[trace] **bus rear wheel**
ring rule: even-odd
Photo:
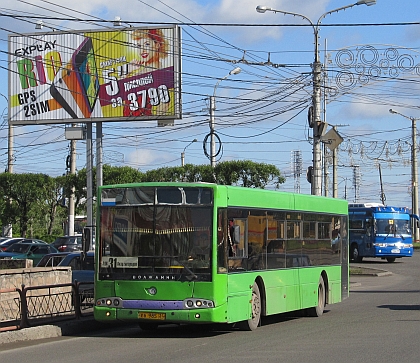
[[[252,292],[251,309],[252,317],[249,319],[245,321],[239,323],[238,325],[241,330],[246,330],[251,331],[255,330],[259,326],[261,317],[261,300],[260,291],[257,283],[255,281],[252,288]]]
[[[312,317],[319,317],[323,315],[324,310],[326,302],[326,295],[324,279],[321,275],[319,281],[318,286],[318,304],[314,307],[308,309],[308,315]]]

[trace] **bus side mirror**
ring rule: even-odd
[[[410,214],[410,217],[416,220],[417,224],[418,227],[419,225],[419,221],[420,223],[419,218],[419,216],[415,214]]]

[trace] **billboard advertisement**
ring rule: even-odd
[[[82,31],[37,33],[18,36],[9,35],[9,123],[17,125],[63,123],[76,122],[87,122],[149,120],[172,120],[181,118],[181,103],[180,80],[181,71],[180,50],[180,28],[176,26],[154,28],[148,27],[136,28],[132,27],[123,29],[106,31]]]

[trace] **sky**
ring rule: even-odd
[[[182,36],[182,119],[176,119],[173,126],[158,127],[156,121],[107,122],[102,125],[104,163],[116,166],[129,166],[142,171],[181,165],[181,153],[185,151],[185,163],[198,164],[211,163],[206,155],[209,145],[203,143],[209,133],[209,96],[215,95],[215,131],[221,144],[217,162],[232,160],[251,160],[275,165],[286,179],[280,190],[310,194],[311,189],[306,177],[306,170],[312,163],[312,129],[308,127],[307,115],[312,95],[312,68],[315,52],[315,32],[308,19],[315,25],[321,19],[319,30],[319,55],[325,69],[323,83],[327,97],[322,99],[322,120],[328,123],[327,131],[334,127],[344,140],[338,147],[338,197],[353,202],[381,202],[381,195],[385,196],[385,204],[411,207],[411,178],[412,119],[420,118],[420,77],[419,4],[417,0],[378,0],[375,6],[360,5],[323,16],[327,12],[351,4],[343,0],[240,0],[194,0],[137,1],[131,0],[71,1],[71,9],[68,1],[13,0],[0,7],[0,114],[0,168],[6,171],[8,163],[8,36],[56,30],[113,29],[113,21],[118,15],[125,26],[153,26],[179,24]],[[65,124],[13,126],[13,173],[45,173],[52,176],[65,175],[69,143],[65,138]],[[86,166],[86,141],[77,141],[77,171]],[[305,16],[295,16],[272,12],[256,13],[257,5]],[[328,191],[331,196],[332,166],[327,169]],[[42,19],[45,27],[41,30],[35,30],[36,23]],[[238,75],[228,75],[238,65],[242,69]],[[325,160],[331,161],[331,153],[327,147]],[[391,108],[401,114],[390,114]]]

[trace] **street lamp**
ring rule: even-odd
[[[216,84],[214,88],[213,96],[210,96],[210,129],[211,145],[211,149],[210,158],[211,166],[214,168],[216,164],[216,156],[214,132],[214,127],[215,123],[214,116],[214,112],[216,109],[215,102],[215,98],[216,90],[220,82],[224,80],[231,75],[236,75],[240,73],[241,71],[241,67],[237,67],[232,70],[225,76],[224,77],[219,79]]]
[[[185,146],[183,152],[181,154],[181,166],[184,167],[185,163],[184,164],[185,158],[185,152],[186,148],[192,144],[192,143],[197,142],[197,139],[195,139],[190,142],[190,143]]]
[[[311,181],[311,194],[316,195],[321,195],[321,184],[322,180],[321,171],[321,137],[326,125],[320,120],[321,98],[321,67],[318,42],[319,27],[322,21],[327,15],[359,5],[365,5],[370,6],[376,4],[376,0],[360,0],[353,4],[338,8],[327,12],[320,16],[316,24],[316,25],[307,17],[301,14],[279,10],[276,10],[269,7],[260,5],[256,7],[256,11],[260,13],[264,13],[267,11],[271,11],[275,13],[281,13],[285,15],[291,15],[300,17],[309,22],[313,29],[315,49],[314,50],[315,56],[312,68],[313,83],[312,106],[309,123],[311,128],[313,128],[313,161]]]
[[[412,145],[411,149],[412,179],[412,214],[418,215],[419,211],[418,200],[418,173],[417,150],[417,145],[416,138],[417,130],[416,123],[417,119],[413,117],[406,116],[390,108],[389,112],[393,114],[397,114],[407,119],[411,120],[412,128]],[[415,220],[413,226],[414,236],[414,242],[419,242],[419,229]]]

